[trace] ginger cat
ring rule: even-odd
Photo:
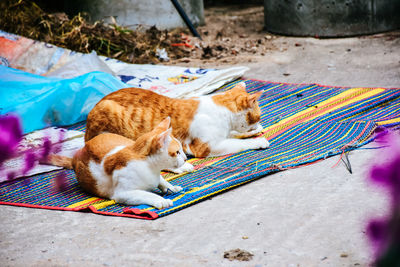
[[[183,189],[179,186],[173,186],[160,175],[161,170],[167,168],[178,168],[184,164],[186,157],[178,140],[171,136],[170,118],[168,117],[151,131],[139,137],[134,141],[125,137],[111,133],[101,134],[86,142],[84,147],[75,154],[73,158],[56,155],[50,155],[45,163],[60,166],[74,170],[80,186],[89,193],[100,197],[113,199],[118,203],[130,205],[148,204],[159,209],[166,208],[173,205],[172,201],[149,191],[158,187],[164,194],[169,190],[175,193]]]
[[[173,135],[182,143],[184,152],[196,157],[219,156],[238,152],[249,149],[263,149],[269,147],[269,143],[265,138],[239,139],[256,135],[262,131],[262,127],[259,123],[261,113],[258,103],[258,99],[263,93],[247,94],[245,82],[241,82],[226,92],[187,99],[175,99],[160,95],[151,91],[137,88],[125,88],[112,93],[104,97],[90,112],[87,119],[87,129],[85,135],[85,140],[89,140],[101,133],[107,132],[119,134],[131,139],[135,140],[145,132],[150,130],[167,116],[171,117],[171,123],[173,130]],[[188,162],[186,167],[190,168]]]

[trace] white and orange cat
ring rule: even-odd
[[[145,132],[151,129],[166,117],[170,117],[174,136],[182,143],[184,152],[196,157],[219,156],[238,152],[249,149],[264,149],[269,147],[269,142],[263,137],[256,138],[240,139],[256,135],[262,131],[262,127],[259,122],[261,113],[258,103],[258,99],[263,93],[247,94],[245,82],[241,82],[226,92],[186,99],[175,99],[160,95],[151,91],[137,88],[125,88],[112,93],[104,97],[90,112],[87,119],[87,129],[85,135],[85,140],[89,140],[98,135],[105,132],[115,133],[126,137],[135,140]],[[186,162],[183,171],[192,170],[193,166]]]
[[[184,164],[186,157],[182,149],[181,143],[171,135],[170,118],[168,117],[151,131],[139,137],[135,141],[113,133],[103,133],[86,142],[84,147],[75,154],[73,158],[56,155],[50,155],[45,163],[60,166],[74,170],[80,186],[89,193],[97,196],[114,200],[118,203],[130,205],[148,204],[159,209],[166,208],[173,205],[172,200],[164,198],[152,192],[153,189],[158,188],[165,194],[169,190],[174,193],[183,189],[179,186],[173,186],[160,175],[161,169],[178,168]]]

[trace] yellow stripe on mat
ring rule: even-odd
[[[379,88],[372,89],[366,88],[353,88],[345,91],[320,103],[316,104],[319,108],[311,107],[282,120],[277,123],[265,128],[264,132],[265,132],[264,136],[267,138],[284,129],[291,127],[299,121],[305,119],[303,122],[306,122],[323,115],[345,106],[378,94],[386,90],[385,89]],[[321,109],[326,109],[324,112],[320,112]],[[342,103],[338,104],[338,101],[342,101]]]
[[[115,200],[108,200],[98,203],[91,205],[97,210],[102,209],[108,206],[116,204]]]
[[[393,119],[385,120],[381,121],[377,121],[376,124],[381,125],[388,125],[393,123],[397,123],[400,122],[400,118],[395,118]]]
[[[91,204],[92,203],[103,200],[103,199],[96,197],[93,197],[89,198],[85,200],[69,205],[67,208],[75,208],[87,206]]]

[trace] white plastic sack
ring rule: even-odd
[[[52,71],[48,72],[45,76],[52,77],[65,78],[65,79],[69,78],[73,78],[90,72],[97,71],[105,72],[115,76],[112,70],[101,60],[100,60],[95,51],[93,51],[89,54],[82,54],[78,57],[75,57],[70,61],[58,68]]]
[[[122,81],[132,87],[136,87],[146,89],[171,97],[183,98],[203,95],[211,92],[215,90],[226,83],[241,77],[249,68],[240,66],[222,69],[208,69],[158,65],[147,65],[129,64],[116,60],[99,56]]]

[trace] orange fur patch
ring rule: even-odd
[[[209,155],[211,151],[207,143],[202,142],[200,139],[196,138],[192,140],[192,141],[189,145],[189,147],[193,154],[197,157],[206,157]]]
[[[251,125],[260,121],[261,113],[261,111],[259,107],[257,105],[256,107],[251,110],[252,111],[247,112],[246,117],[247,123]]]
[[[40,163],[48,164],[66,168],[69,169],[73,169],[72,162],[72,158],[67,157],[65,156],[53,154],[49,154],[46,159],[40,161]]]
[[[231,112],[236,113],[243,110],[250,108],[249,96],[250,96],[246,91],[244,87],[239,84],[233,88],[221,94],[217,94],[213,96],[212,97],[213,100],[215,104],[228,108]]]
[[[87,129],[85,135],[85,140],[89,140],[95,136],[103,132],[117,133],[133,140],[135,140],[140,136],[147,132],[151,131],[154,127],[167,117],[171,117],[171,125],[173,129],[173,135],[181,141],[188,137],[188,130],[199,105],[199,101],[195,99],[175,99],[160,95],[148,90],[136,88],[125,88],[112,93],[103,98],[91,111],[88,116],[87,123]]]

